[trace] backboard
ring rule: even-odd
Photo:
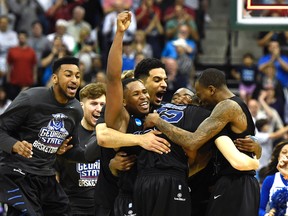
[[[274,1],[269,2],[269,4],[264,4],[265,0],[231,0],[231,12],[230,16],[231,20],[231,28],[234,30],[254,30],[259,31],[282,30],[288,30],[288,4],[284,3],[280,4],[273,3]],[[275,16],[276,11],[278,15],[281,11],[281,16]]]

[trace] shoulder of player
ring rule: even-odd
[[[227,99],[218,103],[215,107],[212,112],[213,115],[221,116],[227,118],[231,118],[229,117],[235,118],[235,116],[236,116],[243,112],[239,104],[233,100]]]
[[[216,105],[214,109],[216,108],[218,109],[222,109],[224,113],[225,112],[234,110],[238,110],[241,111],[239,110],[243,111],[242,110],[239,104],[235,101],[230,99],[225,99],[227,100],[224,100],[220,102]]]
[[[49,89],[48,89],[45,87],[35,87],[31,88],[24,90],[19,93],[18,97],[25,98],[27,98],[24,100],[29,100],[30,102],[28,103],[38,103],[44,100],[44,101],[48,99],[47,98],[49,94]]]

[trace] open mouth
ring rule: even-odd
[[[95,120],[97,121],[98,120],[100,116],[98,115],[92,115]]]
[[[155,94],[157,101],[158,102],[160,102],[158,103],[162,102],[164,94],[165,94],[165,91],[161,91],[161,92],[156,93],[156,96]]]
[[[68,86],[67,90],[68,88],[68,91],[72,94],[76,94],[78,88],[73,86],[74,87]]]
[[[145,102],[143,102],[139,105],[144,109],[149,109],[149,104],[146,100]]]

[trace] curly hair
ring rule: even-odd
[[[165,71],[165,64],[158,59],[154,58],[146,58],[144,59],[138,63],[134,71],[134,77],[137,79],[145,79],[149,76],[149,72],[153,69],[158,68],[163,68]]]

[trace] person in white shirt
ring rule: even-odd
[[[47,35],[48,40],[52,43],[56,35],[59,36],[61,36],[62,40],[67,47],[70,52],[72,52],[74,50],[76,43],[73,37],[67,33],[67,29],[68,23],[66,20],[62,19],[58,19],[56,22],[55,28],[56,28],[55,32]]]

